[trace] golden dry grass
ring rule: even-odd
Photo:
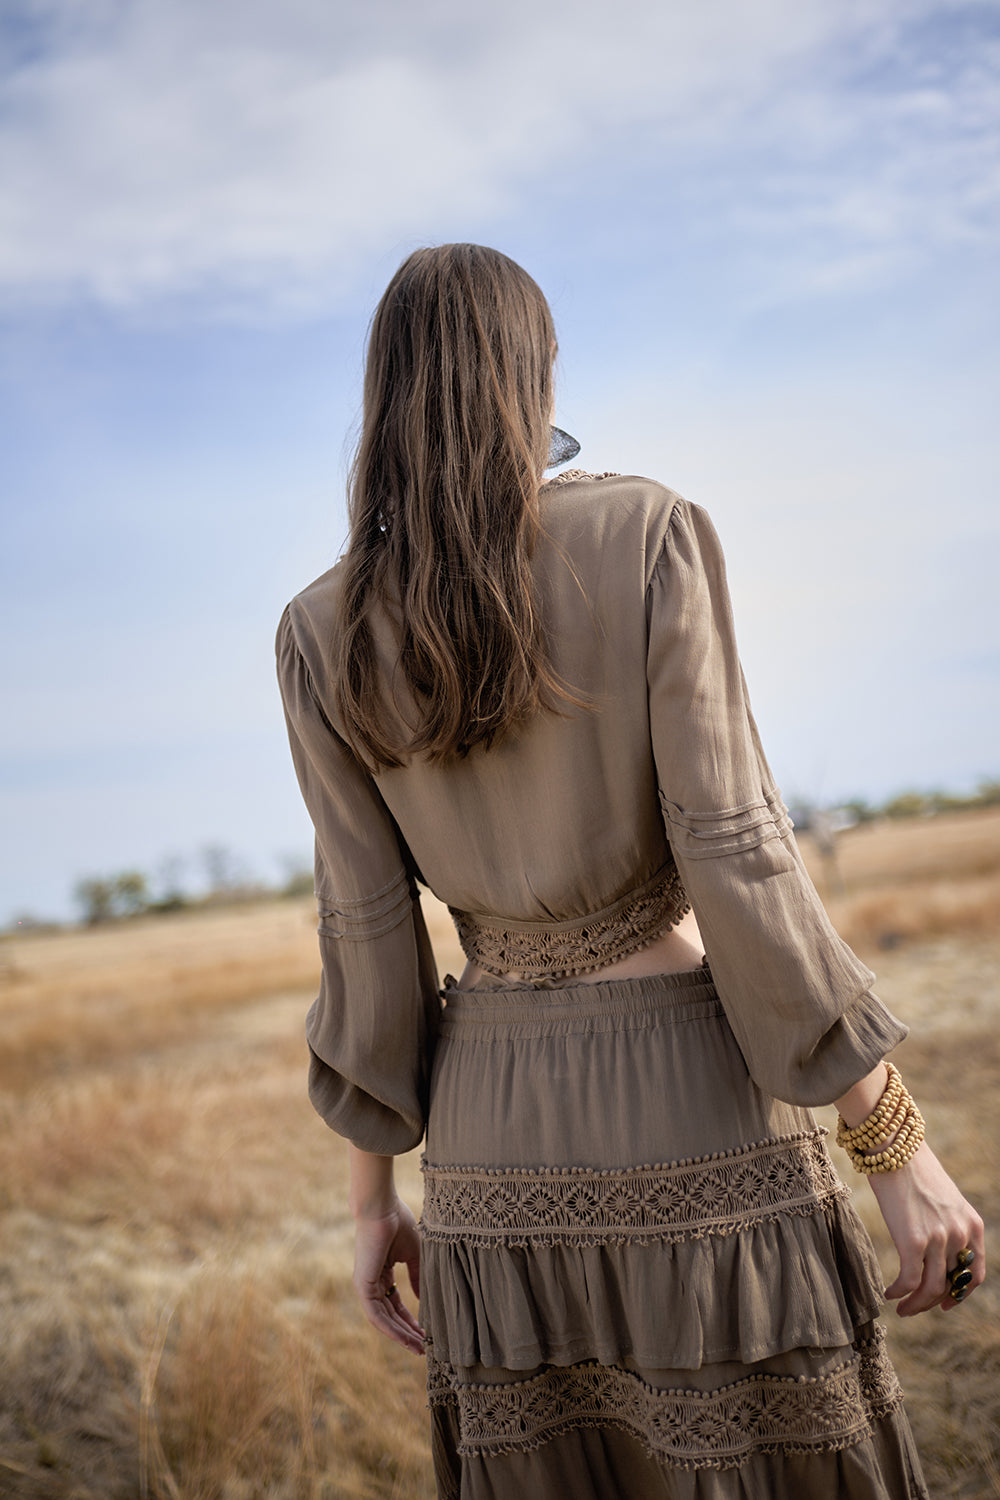
[[[856,949],[884,950],[908,940],[954,934],[989,935],[1000,932],[1000,807],[984,811],[861,826],[839,837],[834,860],[822,859],[807,834],[801,841],[803,852],[839,931]]]
[[[207,913],[0,943],[0,1418],[0,1494],[15,1500],[415,1500],[432,1494],[420,1361],[371,1334],[352,1302],[344,1147],[315,1117],[304,1095],[302,1020],[317,969],[311,903],[274,903],[234,912]],[[986,917],[989,893],[1000,872],[1000,813],[985,813],[853,832],[841,839],[834,913],[880,974],[879,992],[914,1029],[900,1056],[940,1152],[993,1227],[1000,1223],[996,1143],[1000,1134],[999,925]],[[962,1309],[887,1321],[935,1500],[979,1500],[1000,1495],[1000,1304],[991,1284]],[[447,917],[434,907],[431,922],[443,970],[460,963]],[[865,1186],[858,1199],[890,1276],[893,1258]],[[402,1192],[418,1207],[420,1172],[412,1155],[399,1164]],[[913,911],[924,913],[923,936],[908,941]]]
[[[0,1089],[7,1091],[36,1086],[41,1074],[60,1075],[120,1057],[129,1063],[146,1048],[158,1054],[165,1045],[209,1034],[221,1011],[259,997],[311,985],[316,972],[315,916],[311,900],[139,919],[123,924],[0,942],[0,1010],[4,1022],[0,1045]]]

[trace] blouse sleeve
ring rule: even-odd
[[[425,1132],[430,1057],[440,1016],[437,973],[419,902],[412,859],[375,783],[331,725],[316,697],[312,677],[299,649],[289,607],[281,619],[276,643],[278,675],[297,778],[315,829],[315,874],[322,967],[321,990],[308,1015],[306,1031],[310,1052],[309,1098],[329,1126],[366,1151],[396,1155],[416,1147]]]
[[[835,933],[798,853],[788,816],[762,752],[738,657],[723,555],[711,521],[701,508],[679,501],[649,587],[648,682],[651,730],[665,830],[699,924],[716,987],[753,1079],[771,1095],[797,1105],[830,1103],[863,1077],[906,1035],[906,1029],[869,990],[875,978]]]

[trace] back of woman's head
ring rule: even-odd
[[[373,318],[366,365],[364,425],[358,467],[394,450],[415,478],[447,476],[453,463],[498,466],[533,492],[547,453],[555,338],[551,315],[540,289],[525,271],[500,252],[476,245],[461,244],[418,250],[406,259],[391,281]]]
[[[355,748],[377,765],[392,766],[414,753],[439,761],[492,742],[554,698],[570,698],[549,669],[534,598],[530,559],[538,527],[538,488],[548,449],[555,339],[549,307],[533,279],[509,258],[483,246],[461,244],[418,250],[402,263],[378,306],[372,323],[366,367],[362,431],[350,483],[351,536],[345,564],[337,664],[339,706]],[[370,628],[371,606],[386,606],[398,624],[399,666],[408,690],[410,731],[399,731],[399,715],[384,712],[392,686],[379,678]]]

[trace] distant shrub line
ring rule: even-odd
[[[198,893],[185,889],[178,875],[183,861],[173,858],[165,862],[157,881],[135,867],[107,875],[89,874],[78,879],[73,888],[73,899],[86,925],[120,921],[143,915],[161,915],[184,910],[234,904],[270,898],[297,898],[313,892],[312,870],[302,861],[286,860],[287,878],[276,884],[249,877],[239,859],[221,845],[210,845],[201,851],[200,861],[205,877]],[[879,805],[860,797],[849,800],[835,810],[841,828],[885,818],[897,820],[1000,806],[1000,779],[985,779],[972,794],[958,795],[938,790],[901,792]],[[817,820],[818,809],[799,806],[795,811],[795,823],[804,832]]]
[[[962,796],[938,790],[924,791],[909,790],[898,794],[883,804],[874,805],[860,798],[844,803],[843,808],[859,823],[868,822],[884,817],[895,819],[932,816],[949,812],[983,809],[1000,805],[1000,779],[988,779],[980,782],[975,792]]]
[[[205,877],[198,893],[185,888],[179,876],[182,861],[171,858],[156,882],[141,870],[131,869],[106,875],[89,874],[77,880],[73,888],[73,899],[86,925],[95,925],[148,915],[162,915],[193,909],[237,904],[276,897],[298,897],[313,891],[313,870],[300,861],[286,861],[288,872],[284,881],[277,884],[264,882],[249,876],[239,860],[221,846],[213,845],[202,851],[200,860]]]

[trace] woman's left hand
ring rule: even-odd
[[[984,1222],[974,1208],[966,1201],[925,1141],[905,1166],[891,1172],[871,1175],[868,1179],[899,1256],[899,1273],[884,1295],[891,1300],[899,1299],[897,1313],[907,1317],[937,1307],[948,1311],[960,1305],[950,1294],[946,1273],[956,1267],[958,1254],[966,1248],[973,1251],[969,1292],[980,1286],[985,1276]]]
[[[394,1206],[383,1216],[358,1215],[356,1222],[353,1284],[368,1320],[376,1329],[414,1353],[424,1354],[425,1333],[403,1301],[395,1284],[393,1268],[397,1263],[405,1264],[412,1289],[419,1298],[419,1231],[412,1211],[397,1198]]]

